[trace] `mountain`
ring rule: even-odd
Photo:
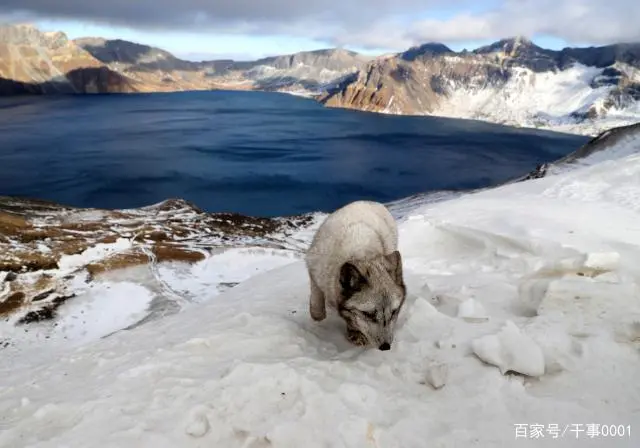
[[[352,347],[344,338],[344,322],[331,312],[324,322],[313,322],[308,311],[309,283],[302,258],[325,214],[299,219],[258,220],[234,215],[209,215],[178,199],[135,210],[84,210],[0,197],[0,244],[13,255],[10,268],[0,267],[0,416],[0,446],[5,447],[289,447],[426,446],[517,446],[517,438],[559,438],[546,446],[579,447],[590,438],[615,421],[616,447],[638,448],[640,439],[634,425],[639,421],[640,277],[640,184],[640,127],[630,127],[603,134],[573,154],[583,165],[534,180],[513,183],[435,203],[418,203],[396,215],[407,297],[398,319],[391,351]],[[36,267],[27,254],[50,257],[48,264]]]
[[[230,61],[223,65],[220,61],[201,62],[201,66],[206,69],[211,69],[210,76],[218,82],[232,84],[237,83],[248,83],[252,89],[268,91],[284,91],[295,92],[308,95],[315,94],[320,94],[331,88],[337,87],[342,80],[352,75],[365,66],[372,58],[350,51],[342,49],[324,49],[320,50],[301,52],[289,55],[270,57],[248,62],[238,62]]]
[[[321,93],[364,66],[371,58],[341,49],[327,49],[266,58],[249,62],[222,60],[195,62],[182,60],[162,49],[118,39],[113,40],[91,37],[69,40],[64,33],[45,33],[30,25],[0,25],[0,93],[5,95],[31,93],[43,94],[56,93],[162,92],[188,90],[235,89],[297,92],[304,94]]]
[[[89,38],[83,38],[75,39],[74,43],[88,52],[98,60],[105,64],[113,64],[123,68],[134,68],[140,71],[151,71],[158,70],[162,71],[183,70],[196,70],[199,68],[197,64],[182,60],[177,58],[167,51],[157,48],[118,39],[116,40],[108,40],[101,38]]]
[[[419,58],[430,57],[454,52],[448,47],[442,44],[438,43],[427,43],[422,45],[413,47],[406,51],[402,53],[398,56],[403,59],[408,61],[412,61]]]
[[[265,58],[254,61],[217,60],[196,62],[183,60],[162,49],[126,41],[89,38],[70,40],[62,33],[44,33],[31,26],[0,26],[0,94],[53,93],[162,92],[187,90],[236,89],[286,92],[314,97],[327,106],[394,114],[431,115],[484,120],[518,126],[540,127],[592,135],[606,128],[634,123],[640,120],[640,44],[624,43],[599,47],[566,48],[559,51],[543,49],[524,37],[505,39],[472,51],[455,52],[443,44],[433,42],[413,47],[400,53],[372,58],[342,49],[326,49]]]
[[[90,54],[70,41],[64,33],[43,33],[31,26],[19,25],[0,27],[0,94],[14,94],[35,93],[39,94],[60,93],[80,93],[129,92],[136,91],[137,87],[134,81],[103,65]]]
[[[592,133],[603,127],[632,123],[640,120],[640,44],[623,44],[585,48],[568,48],[558,51],[544,49],[521,37],[499,41],[471,52],[454,53],[443,46],[427,45],[426,51],[414,50],[371,62],[357,74],[322,96],[319,100],[327,106],[397,114],[432,115],[485,120],[513,125],[562,129],[578,132]]]

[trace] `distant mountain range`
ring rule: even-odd
[[[64,32],[45,33],[30,25],[0,26],[0,94],[99,93],[159,92],[220,89],[278,91],[311,96],[327,106],[395,114],[431,115],[477,119],[520,126],[549,128],[581,133],[597,133],[605,128],[640,122],[640,44],[618,44],[598,47],[568,48],[558,51],[544,49],[523,38],[506,39],[472,51],[455,52],[441,43],[428,43],[397,54],[371,57],[340,49],[327,49],[266,58],[248,62],[221,60],[195,62],[183,60],[161,49],[126,41],[95,38],[68,39]]]
[[[514,125],[552,128],[584,133],[596,133],[602,129],[640,121],[640,44],[619,44],[599,47],[579,48],[568,48],[558,51],[544,49],[523,38],[511,38],[471,51],[455,52],[441,44],[427,44],[387,58],[378,58],[337,87],[328,91],[320,99],[325,105],[397,114],[433,115],[477,119]]]
[[[347,76],[361,70],[371,58],[341,49],[330,49],[266,58],[250,62],[223,60],[195,62],[182,60],[161,49],[122,40],[107,40],[99,38],[85,38],[70,40],[61,32],[45,33],[30,25],[0,26],[0,94],[17,94],[141,92],[161,92],[191,90],[232,89],[298,92],[307,95],[320,94],[334,87]]]

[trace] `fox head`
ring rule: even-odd
[[[406,296],[406,290],[403,279],[402,262],[400,252],[396,251],[390,254],[369,259],[355,260],[344,263],[341,267],[339,277],[341,295],[338,309],[340,315],[345,321],[347,325],[347,332],[349,340],[356,345],[371,346],[377,347],[381,350],[389,350],[393,342],[396,321]]]

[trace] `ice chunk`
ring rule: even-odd
[[[187,424],[185,430],[186,434],[196,438],[201,438],[209,431],[210,425],[206,415],[201,409],[197,408],[192,411],[188,419]]]
[[[585,266],[592,269],[601,270],[617,270],[620,258],[620,254],[616,252],[604,252],[602,253],[592,253],[588,254],[585,264]]]
[[[429,364],[427,371],[426,379],[429,384],[435,389],[441,389],[445,384],[447,379],[448,373],[448,368],[447,364],[436,362]]]
[[[545,372],[545,364],[543,352],[533,340],[527,336],[511,321],[507,321],[499,333],[482,337],[472,342],[472,351],[484,362],[497,366],[503,375],[509,371],[512,371],[530,376],[542,376]]]
[[[484,322],[489,319],[485,309],[481,303],[472,298],[470,298],[460,304],[458,308],[458,317],[463,319],[469,322]]]

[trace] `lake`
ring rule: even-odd
[[[153,204],[168,198],[183,198],[210,212],[237,212],[250,215],[275,216],[317,211],[330,211],[355,199],[369,199],[386,202],[418,193],[486,187],[526,173],[540,163],[552,161],[578,148],[588,137],[509,127],[473,121],[426,117],[404,117],[326,108],[312,100],[279,93],[217,91],[121,95],[0,98],[0,195],[32,197],[80,207],[129,208]]]

